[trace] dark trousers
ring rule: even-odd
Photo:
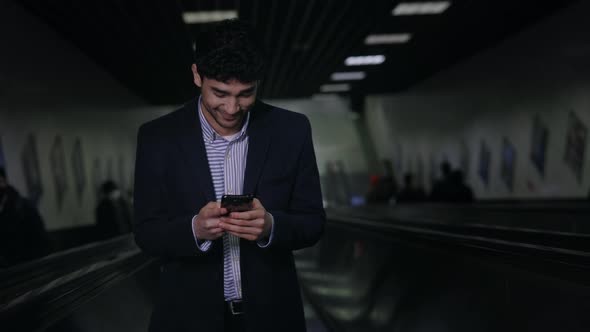
[[[233,314],[228,306],[225,306],[224,321],[225,329],[224,327],[224,332],[245,332],[244,319],[244,313],[236,315]]]

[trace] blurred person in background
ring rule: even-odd
[[[473,191],[470,186],[465,183],[465,178],[464,174],[462,170],[457,169],[452,171],[450,177],[450,186],[447,201],[453,202],[464,203],[469,203],[474,201],[474,196]]]
[[[396,192],[396,187],[395,182],[393,178],[388,176],[384,176],[372,175],[369,179],[370,182],[369,189],[366,195],[366,202],[369,204],[389,204],[392,199],[395,198]]]
[[[425,192],[422,188],[418,187],[414,184],[414,176],[409,172],[404,175],[404,186],[399,193],[396,198],[396,202],[404,203],[415,202],[422,202],[426,200],[426,196]]]
[[[431,201],[440,202],[448,201],[451,194],[451,189],[452,185],[451,180],[451,175],[452,169],[450,164],[446,160],[440,164],[441,176],[433,185],[430,196]]]
[[[465,176],[462,170],[458,169],[452,169],[450,164],[446,161],[441,164],[441,169],[442,177],[434,185],[430,197],[433,202],[458,203],[469,203],[474,201],[475,197],[472,188],[465,183]]]
[[[112,238],[113,237],[131,232],[132,219],[130,205],[114,181],[108,180],[101,185],[101,199],[95,211],[96,224],[99,240]]]
[[[50,252],[50,243],[43,221],[36,208],[31,202],[20,195],[15,188],[9,185],[5,170],[0,167],[0,267],[8,267],[37,258],[43,257]]]
[[[392,164],[389,159],[383,159],[381,163],[383,175],[371,175],[369,179],[370,182],[368,191],[366,195],[366,202],[369,204],[390,204],[396,196],[398,192],[398,185],[395,178]]]

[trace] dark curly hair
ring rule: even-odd
[[[262,49],[259,43],[255,38],[253,32],[246,23],[235,19],[231,19],[218,22],[208,25],[197,37],[195,41],[195,61],[199,74],[204,77],[224,82],[235,79],[243,83],[248,83],[263,79],[265,70],[264,57]]]

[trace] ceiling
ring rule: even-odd
[[[49,1],[19,0],[24,7],[54,28],[131,90],[154,105],[178,104],[194,95],[195,91],[190,70],[192,37],[202,25],[186,25],[182,18],[183,11],[225,10],[236,9],[240,18],[250,21],[264,43],[269,59],[268,72],[260,91],[263,98],[288,98],[307,97],[319,92],[322,84],[330,83],[330,75],[334,72],[363,70],[367,77],[360,81],[348,82],[351,86],[350,94],[357,97],[373,93],[393,93],[410,87],[420,81],[498,42],[574,1],[512,0],[455,0],[442,15],[391,16],[392,9],[401,1],[389,0],[172,0],[55,0]],[[413,35],[407,44],[368,46],[363,43],[367,35],[377,33],[409,33]],[[347,56],[384,54],[387,60],[379,66],[346,67],[343,62]]]

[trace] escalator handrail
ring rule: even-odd
[[[362,218],[355,216],[339,214],[329,210],[327,216],[330,224],[369,232],[388,239],[397,239],[404,238],[414,242],[421,241],[428,243],[480,251],[513,258],[531,258],[537,261],[554,264],[564,267],[590,271],[590,235],[573,233],[557,232],[545,232],[541,230],[533,230],[517,228],[498,228],[476,225],[461,224],[457,225],[441,222],[426,222],[422,220],[402,220],[385,217],[380,219]]]
[[[29,262],[9,268],[0,271],[0,303],[4,303],[17,296],[29,290],[49,283],[77,270],[108,259],[122,252],[136,249],[132,235],[124,235],[111,239],[97,242],[60,252]]]
[[[346,207],[326,208],[327,214],[354,216],[364,219],[381,220],[390,220],[411,223],[411,222],[456,225],[467,225],[471,227],[523,230],[531,232],[563,234],[571,233],[582,234],[590,234],[590,204],[583,202],[559,207],[550,204],[544,205],[509,205],[496,206],[488,204],[465,204],[461,205],[424,203],[420,204],[401,204],[394,206],[369,206],[357,208]]]
[[[0,319],[6,326],[19,326],[20,331],[39,331],[44,330],[52,324],[69,315],[101,292],[123,279],[128,277],[157,261],[157,259],[144,255],[139,249],[135,248],[127,251],[120,252],[108,260],[101,262],[97,262],[62,276],[43,285],[39,285],[16,297],[7,302],[0,304]]]

